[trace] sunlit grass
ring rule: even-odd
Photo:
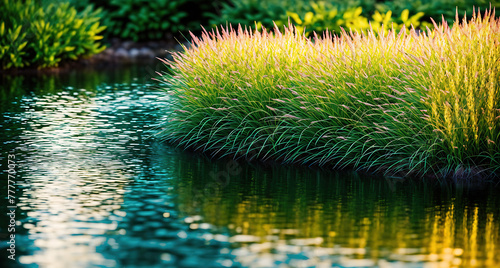
[[[221,29],[198,38],[193,35],[193,46],[182,53],[174,53],[174,60],[166,63],[171,65],[174,74],[161,77],[174,99],[174,110],[169,112],[168,119],[159,135],[165,140],[183,147],[204,151],[219,156],[243,157],[248,159],[277,160],[281,162],[380,171],[386,174],[468,177],[478,173],[491,174],[500,169],[500,94],[499,90],[500,22],[490,10],[481,15],[475,13],[471,20],[457,18],[451,29],[445,23],[425,32],[408,31],[364,34],[344,33],[338,37],[327,34],[309,39],[290,26],[283,32],[251,32],[245,29]]]

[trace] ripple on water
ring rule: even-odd
[[[19,220],[24,234],[19,237],[25,241],[19,261],[24,264],[45,267],[108,267],[123,266],[179,264],[187,267],[194,263],[217,263],[221,256],[216,251],[227,246],[219,243],[209,250],[205,249],[207,241],[198,233],[191,233],[189,227],[178,219],[172,197],[172,187],[169,181],[168,158],[152,159],[151,150],[153,143],[149,138],[152,126],[159,117],[158,112],[168,108],[168,97],[165,93],[141,86],[118,85],[101,86],[94,93],[83,89],[68,88],[55,94],[23,96],[20,106],[24,108],[22,113],[6,113],[3,118],[8,126],[5,141],[16,140],[18,152],[22,152],[19,162],[25,183],[20,185],[24,190],[18,205],[24,216]]]

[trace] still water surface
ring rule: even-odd
[[[500,267],[500,188],[493,183],[473,187],[430,182],[426,183],[365,175],[349,172],[338,172],[286,166],[253,164],[242,161],[215,160],[196,154],[184,152],[157,140],[151,136],[165,109],[169,109],[169,96],[154,87],[149,74],[152,68],[141,66],[128,66],[74,71],[51,75],[1,76],[0,107],[2,188],[2,204],[7,202],[6,168],[8,154],[14,154],[16,161],[16,263],[7,259],[8,221],[6,205],[2,205],[0,246],[3,267],[337,267]]]

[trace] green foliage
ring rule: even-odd
[[[0,25],[0,61],[3,69],[28,67],[35,66],[39,68],[54,67],[64,60],[75,60],[82,56],[92,55],[100,52],[105,48],[95,41],[102,39],[101,32],[106,28],[99,25],[99,11],[93,11],[91,7],[87,8],[81,12],[77,11],[67,3],[56,3],[42,7],[32,0],[24,1],[3,0],[0,4],[0,17],[4,18]]]
[[[496,0],[419,0],[415,1],[411,0],[325,0],[326,3],[340,10],[347,10],[356,7],[361,7],[363,11],[362,15],[366,17],[371,17],[377,11],[381,13],[386,13],[391,11],[395,14],[401,14],[404,10],[408,10],[413,15],[422,12],[426,15],[422,19],[425,21],[430,22],[431,16],[435,21],[440,20],[443,15],[449,24],[452,24],[455,18],[455,13],[458,9],[458,13],[461,17],[467,13],[470,17],[473,11],[473,7],[483,10],[489,8],[491,2],[492,8],[500,8],[500,1]],[[309,0],[304,0],[304,2],[309,2]]]
[[[480,7],[484,10],[490,6],[488,0],[443,0],[433,1],[429,0],[409,1],[404,0],[392,1],[360,0],[326,0],[322,1],[292,0],[279,1],[275,0],[266,1],[250,0],[230,0],[229,3],[223,4],[219,14],[212,14],[211,25],[241,24],[252,27],[261,25],[269,29],[274,27],[273,21],[280,27],[288,24],[288,20],[297,26],[299,30],[306,29],[308,35],[312,31],[320,32],[328,29],[339,33],[341,28],[365,31],[369,29],[369,22],[373,28],[378,30],[384,25],[385,32],[393,26],[398,29],[414,27],[424,29],[432,26],[431,17],[436,21],[440,21],[443,13],[448,23],[452,23],[455,17],[455,6],[460,10],[459,15],[472,14],[472,6]],[[492,1],[492,7],[500,7],[499,1]],[[393,14],[399,14],[399,17],[392,17]]]
[[[180,10],[179,6],[185,1],[178,1],[160,0],[156,1],[142,0],[111,0],[109,3],[110,8],[106,17],[104,18],[105,24],[109,26],[109,35],[137,41],[140,39],[158,39],[162,38],[165,30],[177,31],[183,29],[181,21],[188,14],[184,11]]]
[[[332,1],[312,1],[310,2],[301,0],[293,1],[272,1],[242,0],[224,4],[220,16],[213,15],[212,25],[224,25],[228,22],[235,24],[240,24],[248,26],[263,26],[269,29],[274,27],[274,23],[279,27],[286,25],[290,22],[297,26],[298,31],[306,30],[306,35],[313,31],[321,32],[327,29],[335,32],[340,33],[341,28],[362,31],[367,31],[370,27],[368,15],[363,9],[362,5],[357,6],[350,2],[336,3]],[[409,28],[411,23],[415,28],[421,25],[420,19],[424,14],[421,12],[409,17],[409,10],[402,10],[400,18],[392,18],[390,11],[383,13],[376,11],[373,14],[372,28],[377,29],[381,28],[383,23],[385,32],[393,26],[397,29]],[[428,24],[424,26],[432,26]]]
[[[214,7],[201,0],[111,0],[106,2],[100,1],[90,1],[96,5],[103,8],[106,14],[103,17],[103,24],[107,26],[108,30],[106,34],[109,37],[116,37],[124,39],[131,39],[135,41],[144,40],[153,40],[165,38],[166,34],[171,34],[176,35],[180,33],[186,33],[190,30],[199,29],[201,24],[207,23],[204,20],[204,13]]]
[[[366,33],[371,28],[378,33],[381,29],[385,34],[390,29],[400,30],[404,28],[408,29],[412,26],[416,28],[423,26],[433,26],[425,22],[421,23],[420,19],[425,13],[420,12],[410,17],[408,10],[404,10],[398,18],[393,18],[391,10],[384,14],[377,11],[372,15],[372,21],[362,15],[362,7],[351,8],[343,12],[339,12],[336,8],[329,7],[325,2],[319,2],[310,2],[313,12],[309,11],[302,17],[297,13],[288,11],[287,14],[299,31],[305,31],[307,35],[313,31],[319,33],[328,30],[340,33],[342,28],[346,30],[361,31]],[[281,20],[278,24],[285,24]]]
[[[324,1],[316,3],[312,2],[311,3],[313,10],[306,13],[302,17],[297,13],[289,11],[287,13],[291,20],[297,27],[298,31],[304,31],[308,34],[313,31],[318,32],[322,32],[328,29],[328,30],[340,33],[342,27],[349,31],[349,29],[356,30],[366,30],[370,27],[367,18],[361,15],[362,11],[362,7],[353,8],[341,13],[340,14],[336,8],[328,8]]]
[[[395,1],[379,1],[372,7],[381,12],[387,12],[390,10],[396,13],[400,13],[404,10],[410,10],[411,13],[416,13],[423,12],[425,16],[424,20],[430,22],[430,17],[437,21],[441,21],[442,15],[448,23],[453,24],[457,10],[460,17],[466,14],[470,17],[472,15],[474,7],[483,10],[489,8],[491,2],[492,8],[500,8],[500,1],[496,0],[421,0],[415,1],[401,0],[397,0]]]
[[[297,12],[287,11],[287,15],[296,26],[299,31],[304,31],[306,27],[308,32],[313,31],[320,32],[326,29],[339,32],[340,30],[340,17],[337,9],[326,6],[325,2],[321,2],[317,3],[311,2],[311,5],[314,11],[314,12],[308,11],[302,18]]]
[[[210,22],[213,26],[224,25],[228,23],[235,25],[239,24],[252,27],[256,25],[259,29],[262,26],[268,29],[272,29],[274,26],[274,21],[283,25],[282,21],[288,20],[286,16],[287,8],[292,5],[299,9],[304,6],[303,1],[285,0],[284,1],[276,0],[263,1],[257,0],[233,0],[228,3],[223,3],[219,14],[212,14]]]

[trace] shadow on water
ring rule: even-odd
[[[213,161],[201,155],[184,152],[158,142],[151,137],[151,131],[169,105],[169,96],[153,87],[150,78],[157,67],[132,65],[121,68],[87,69],[48,75],[1,76],[0,107],[1,145],[0,166],[5,171],[8,153],[16,156],[16,262],[12,262],[2,253],[2,266],[51,267],[366,267],[421,267],[426,265],[444,267],[500,266],[500,205],[499,188],[489,184],[474,187],[376,177],[350,172],[336,172],[278,165],[265,166],[227,160]],[[0,250],[6,253],[10,233],[5,227],[10,220],[4,205],[0,217],[1,227]],[[2,180],[0,191],[7,193],[7,180]]]

